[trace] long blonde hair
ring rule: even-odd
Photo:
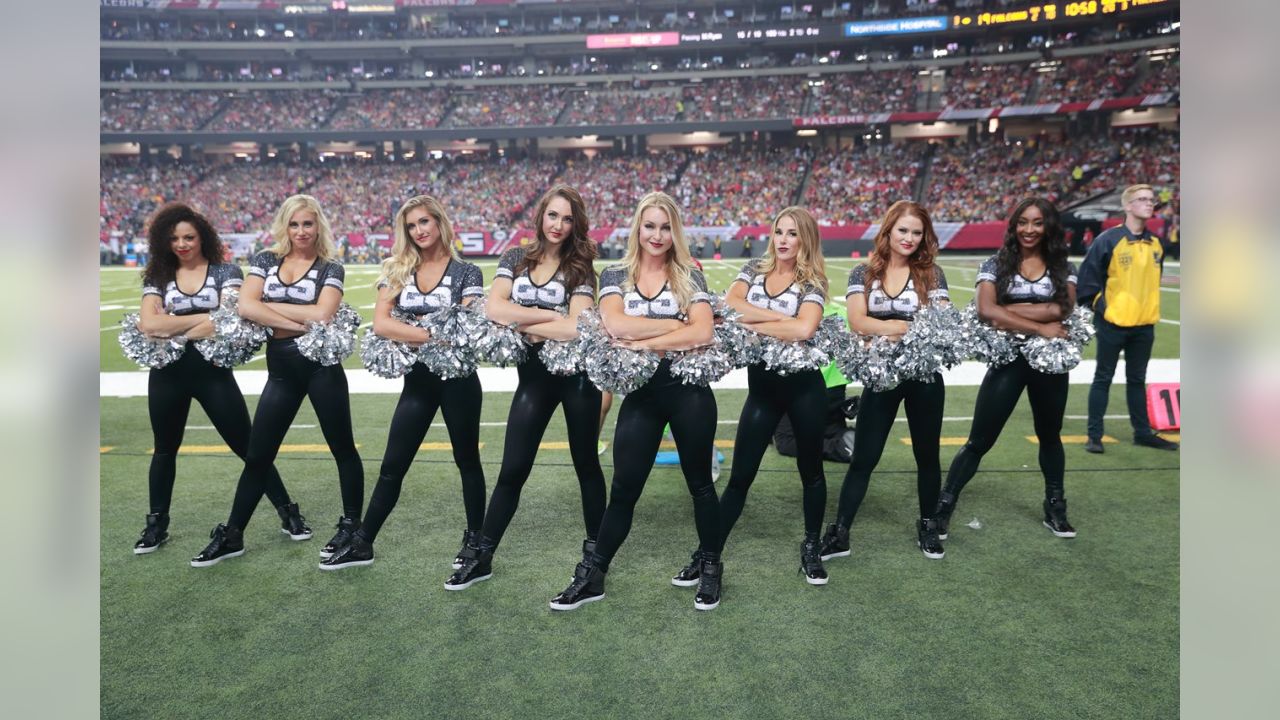
[[[639,246],[639,236],[643,212],[650,208],[657,208],[666,213],[671,226],[673,246],[666,256],[666,271],[668,283],[682,313],[687,309],[697,289],[692,278],[692,272],[695,268],[685,237],[679,208],[673,198],[661,191],[647,193],[638,203],[630,228],[626,252],[621,263],[627,269],[626,289],[634,288],[639,272],[642,252]]]
[[[298,194],[289,197],[283,202],[276,212],[270,227],[270,232],[275,242],[274,246],[269,250],[282,259],[292,251],[292,244],[288,234],[288,224],[294,214],[300,211],[310,211],[316,215],[318,230],[315,247],[320,260],[327,261],[335,259],[337,254],[336,247],[330,224],[319,202],[312,195]]]
[[[819,288],[826,300],[828,293],[828,280],[821,245],[819,228],[812,214],[802,207],[790,206],[780,211],[772,222],[769,240],[758,266],[760,274],[766,275],[776,268],[776,256],[774,251],[773,238],[781,219],[788,216],[795,222],[800,240],[795,263],[795,282],[803,286],[807,284]]]
[[[394,240],[391,255],[383,261],[378,284],[385,282],[393,293],[402,290],[416,271],[421,259],[420,251],[409,235],[407,221],[408,212],[421,207],[431,216],[438,226],[440,234],[439,242],[444,244],[451,260],[458,260],[454,229],[443,206],[434,196],[418,195],[405,202],[395,215],[393,222]]]

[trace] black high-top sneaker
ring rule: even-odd
[[[701,571],[701,563],[703,555],[701,549],[695,549],[691,555],[691,561],[675,575],[671,579],[671,584],[680,587],[692,587],[698,585]]]
[[[342,516],[336,525],[337,531],[328,543],[320,550],[319,554],[322,559],[326,560],[333,556],[337,551],[350,542],[351,538],[360,525],[360,519],[353,518]]]
[[[1078,532],[1069,523],[1067,519],[1067,504],[1064,497],[1049,497],[1044,502],[1044,519],[1043,524],[1056,536],[1062,538],[1075,538]]]
[[[135,544],[133,550],[134,554],[147,554],[153,552],[168,539],[167,529],[169,524],[169,515],[164,513],[153,513],[146,516],[146,524],[140,538]]]
[[[805,577],[807,583],[813,585],[824,585],[828,583],[829,577],[822,563],[820,543],[816,530],[811,534],[807,533],[801,545],[800,571]]]
[[[276,508],[281,521],[281,532],[289,536],[290,540],[299,541],[309,540],[312,536],[312,529],[305,524],[305,519],[300,513],[298,503],[290,503]]]
[[[605,598],[604,585],[606,571],[592,561],[578,563],[576,567],[573,579],[568,587],[550,601],[549,606],[553,611],[564,611],[575,610],[587,603],[594,602]]]
[[[937,508],[934,516],[937,526],[938,538],[941,540],[947,540],[949,536],[949,525],[951,518],[956,506],[957,495],[945,490],[940,493]]]
[[[719,553],[704,552],[701,563],[698,589],[695,599],[695,610],[714,610],[720,603],[723,566]]]
[[[927,559],[942,559],[944,555],[944,549],[938,531],[938,521],[933,518],[921,518],[918,522],[918,546]]]
[[[451,574],[444,584],[446,590],[457,591],[464,590],[479,582],[489,579],[492,575],[492,561],[494,550],[494,546],[485,542],[478,537],[476,543],[464,546],[459,554],[463,561],[460,567]]]
[[[452,569],[456,570],[460,568],[464,561],[461,550],[469,545],[477,545],[479,538],[479,531],[464,530],[461,546],[460,550],[451,564]]]
[[[350,541],[338,550],[329,558],[319,563],[319,569],[327,571],[337,570],[346,568],[372,565],[374,561],[374,555],[373,546],[357,531],[352,534]]]
[[[850,555],[849,528],[834,524],[829,524],[820,542],[820,559],[824,561],[839,557],[846,557]]]
[[[245,551],[243,541],[242,530],[233,526],[218,524],[210,533],[211,541],[201,553],[194,557],[190,562],[191,566],[199,568],[212,566],[226,559],[242,556]]]

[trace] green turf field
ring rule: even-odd
[[[137,310],[141,295],[141,286],[137,269],[112,269],[102,271],[100,300],[101,370],[106,371],[121,371],[138,369],[120,353],[117,339],[120,319],[124,313]],[[1180,322],[1178,267],[1167,267],[1161,309],[1162,321],[1157,329],[1153,358],[1179,358]],[[960,306],[972,301],[977,269],[986,256],[945,256],[939,261],[946,272],[953,300]],[[377,296],[373,286],[379,272],[376,265],[346,267],[346,301],[359,310],[367,323],[372,321],[372,308]],[[721,261],[703,260],[710,289],[724,292],[732,282],[745,259],[729,259]],[[851,258],[827,260],[831,297],[843,300],[849,271],[861,261]],[[487,283],[492,282],[496,260],[478,261]],[[264,356],[244,366],[249,369],[266,369]],[[349,368],[361,368],[358,355],[353,355],[343,365]],[[615,261],[596,261],[598,270]],[[1091,346],[1086,351],[1085,358],[1092,358]]]
[[[579,496],[567,450],[543,449],[496,561],[494,579],[459,593],[442,589],[464,525],[457,472],[446,449],[420,451],[396,509],[380,534],[375,565],[326,574],[317,570],[318,554],[340,512],[336,470],[327,452],[283,452],[278,467],[317,534],[310,542],[288,542],[265,503],[246,532],[247,555],[201,571],[187,566],[215,523],[225,521],[240,463],[229,453],[202,452],[180,456],[169,543],[149,556],[131,554],[147,508],[146,474],[152,445],[145,398],[101,398],[101,697],[103,717],[796,718],[1088,718],[1175,717],[1178,713],[1178,455],[1113,442],[1104,456],[1087,455],[1078,443],[1067,444],[1067,492],[1078,539],[1058,540],[1039,524],[1042,488],[1025,400],[960,501],[944,561],[927,561],[914,546],[915,481],[905,422],[898,422],[853,530],[853,556],[829,561],[830,585],[809,587],[797,572],[802,525],[795,462],[770,450],[727,550],[723,603],[712,613],[693,610],[693,591],[668,584],[696,542],[690,503],[678,468],[656,469],[607,582],[608,599],[569,613],[552,613],[545,603],[569,582],[582,536]],[[352,401],[356,438],[366,469],[366,499],[375,482],[395,395],[354,395]],[[509,392],[484,396],[481,452],[490,489],[497,476]],[[948,387],[944,443],[966,436],[977,387]],[[135,272],[103,272],[103,304],[137,305]],[[746,391],[719,391],[718,441],[731,444]],[[943,258],[956,300],[964,303],[977,261]],[[1084,435],[1086,386],[1072,386],[1063,436]],[[313,412],[304,404],[286,444],[323,444]],[[349,268],[348,296],[353,305],[372,303],[373,270]],[[222,444],[197,405],[188,421],[187,446]],[[103,331],[103,370],[128,370],[111,331]],[[1177,357],[1178,325],[1158,327],[1156,357]],[[828,463],[828,515],[833,515],[846,466]],[[726,288],[740,263],[707,263],[712,288]],[[832,262],[832,294],[841,295],[851,260]],[[555,417],[543,442],[565,441],[563,419]],[[1176,320],[1178,293],[1165,293],[1165,316]],[[1123,412],[1123,385],[1113,385],[1111,413]],[[1124,420],[1108,420],[1109,434],[1128,440]],[[722,486],[732,469],[732,447],[726,447]],[[438,425],[426,437],[428,443],[448,440]],[[942,447],[944,471],[957,447]],[[102,312],[105,327],[123,311]]]

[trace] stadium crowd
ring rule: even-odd
[[[766,223],[779,208],[792,204],[798,185],[802,180],[809,162],[809,151],[803,148],[776,148],[768,150],[717,151],[693,156],[671,193],[687,210],[686,225],[699,226],[747,225]]]
[[[465,93],[456,94],[453,98],[453,109],[444,120],[443,127],[506,127],[540,125],[553,125],[564,104],[560,87],[536,86],[498,86],[481,88]]]
[[[567,125],[583,125],[600,122],[622,124],[675,121],[683,109],[683,100],[669,92],[627,92],[591,90],[566,94],[567,107],[559,123]]]
[[[339,130],[358,129],[423,129],[436,127],[447,108],[449,93],[444,87],[420,88],[372,89],[348,97],[344,106],[334,116],[328,127]]]
[[[801,202],[821,225],[841,225],[864,222],[876,222],[888,204],[898,199],[912,199],[927,145],[920,143],[913,143],[834,150],[825,148],[816,153]]]
[[[267,91],[253,90],[230,97],[225,107],[204,129],[213,132],[247,132],[293,130],[318,130],[326,127],[338,104],[339,97],[336,92],[327,90],[317,91],[288,90],[278,91]]]
[[[820,84],[810,85],[813,99],[809,114],[824,115],[911,111],[916,110],[916,93],[915,70],[897,70],[843,74],[825,77]]]

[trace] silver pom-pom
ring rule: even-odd
[[[1095,329],[1092,323],[1093,312],[1083,307],[1077,306],[1068,317],[1062,321],[1068,333],[1068,338],[1046,338],[1038,335],[1030,338],[1021,346],[1021,351],[1030,366],[1038,371],[1050,374],[1059,374],[1068,373],[1080,363],[1084,346],[1094,337]]]
[[[475,306],[451,305],[427,316],[424,323],[432,337],[418,349],[418,361],[425,365],[430,371],[444,379],[449,379],[469,376],[475,372],[478,363],[477,348],[488,332],[491,324]]]
[[[824,316],[810,342],[830,358],[835,359],[844,356],[853,340],[853,335],[848,331],[846,319],[837,316]]]
[[[735,367],[745,367],[762,361],[763,343],[762,336],[741,323],[734,317],[728,317],[716,323],[714,330],[718,346],[732,359]]]
[[[960,313],[949,304],[931,304],[919,309],[913,317],[908,331],[896,344],[896,357],[893,363],[899,378],[931,382],[937,373],[959,364],[963,359],[964,355],[959,336]]]
[[[966,350],[965,354],[991,366],[1001,366],[1014,361],[1018,357],[1019,346],[1026,337],[997,329],[982,321],[978,316],[976,305],[972,303],[961,312],[960,344]]]
[[[902,380],[898,367],[899,343],[887,337],[852,334],[846,350],[845,354],[837,357],[837,364],[842,373],[848,378],[857,380],[866,388],[880,392],[894,389]]]
[[[381,378],[392,379],[401,377],[408,373],[418,358],[418,349],[406,343],[379,336],[369,327],[360,338],[360,357],[365,368],[371,373]],[[420,326],[419,318],[396,306],[391,311],[391,316],[398,321],[415,326]]]
[[[137,326],[140,319],[139,313],[129,313],[122,318],[119,336],[119,343],[125,356],[143,368],[160,369],[179,359],[185,350],[187,339],[181,335],[169,338],[152,338],[143,333]]]
[[[259,352],[269,336],[268,328],[242,317],[238,314],[238,291],[228,290],[223,293],[219,307],[210,313],[209,320],[214,327],[215,335],[194,341],[195,347],[207,361],[218,367],[233,368],[248,362]]]
[[[734,358],[722,348],[718,340],[707,346],[684,352],[675,353],[670,368],[672,375],[680,379],[684,384],[706,386],[721,379],[735,368]]]
[[[581,342],[577,339],[566,341],[548,340],[543,343],[539,352],[539,356],[543,364],[549,372],[556,375],[567,376],[573,375],[583,371],[583,356]]]
[[[521,363],[527,355],[529,345],[523,334],[514,328],[487,319],[486,332],[475,340],[474,351],[477,358],[482,361],[494,364],[500,367]],[[481,300],[471,306],[481,317],[485,317],[485,300]]]
[[[584,359],[584,368],[593,384],[602,391],[620,394],[630,393],[644,385],[654,374],[660,361],[655,353],[618,347],[606,331],[597,309],[582,311],[578,318],[577,326]]]
[[[297,338],[297,347],[303,356],[324,366],[332,366],[340,363],[353,353],[355,346],[355,333],[361,322],[360,315],[346,303],[342,303],[334,317],[328,322],[309,322],[307,332]]]
[[[762,347],[761,358],[767,369],[784,376],[810,370],[819,370],[830,362],[830,357],[815,345],[812,340],[801,342],[789,342],[762,335],[761,340]]]

